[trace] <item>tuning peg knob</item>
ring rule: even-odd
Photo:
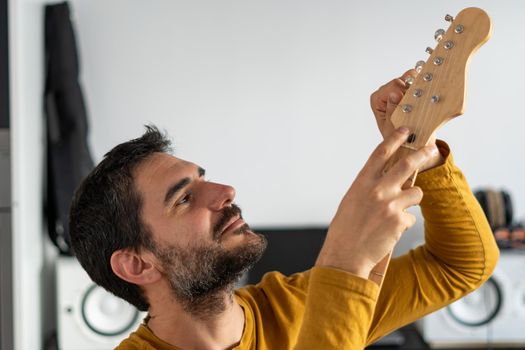
[[[442,64],[443,64],[444,60],[444,58],[442,57],[435,57],[433,61],[434,65],[438,66]]]
[[[421,72],[425,64],[425,63],[426,62],[421,60],[416,63],[415,68],[416,72],[419,73]]]
[[[453,22],[454,21],[454,17],[448,14],[445,16],[445,21],[449,22]]]
[[[404,113],[410,113],[412,110],[412,105],[408,104],[406,104],[401,107],[401,108]]]
[[[433,49],[431,47],[427,47],[425,51],[429,54],[432,54],[433,53]]]
[[[442,39],[445,34],[445,30],[443,29],[438,29],[435,33],[434,37],[437,42],[438,40],[438,42]]]

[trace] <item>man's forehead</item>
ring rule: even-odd
[[[138,166],[135,170],[134,176],[139,183],[144,180],[161,177],[170,174],[174,175],[178,172],[181,172],[187,169],[194,169],[199,167],[193,163],[166,153],[156,152],[151,155],[142,162]]]

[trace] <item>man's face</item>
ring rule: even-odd
[[[242,218],[240,210],[233,202],[236,193],[232,187],[206,181],[204,177],[204,170],[194,164],[163,153],[155,153],[138,166],[134,173],[135,185],[143,200],[141,215],[143,222],[149,227],[153,237],[153,247],[149,247],[158,260],[158,267],[168,280],[177,299],[187,304],[187,308],[192,308],[191,304],[232,286],[239,277],[260,258],[266,246],[265,238],[251,231]]]

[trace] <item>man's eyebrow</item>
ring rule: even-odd
[[[164,205],[167,206],[172,198],[192,181],[192,179],[188,177],[182,179],[176,183],[170,186],[166,192],[164,200]],[[205,174],[206,170],[198,166],[198,170],[197,168],[199,178],[203,177]]]

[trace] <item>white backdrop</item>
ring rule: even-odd
[[[330,220],[340,199],[380,138],[369,108],[369,95],[381,84],[402,73],[420,59],[426,59],[425,47],[435,47],[434,31],[449,24],[442,19],[447,12],[455,16],[462,8],[474,5],[485,9],[493,19],[494,36],[473,58],[469,75],[466,114],[444,127],[438,135],[451,145],[457,162],[464,170],[472,186],[491,186],[508,189],[514,197],[518,215],[525,215],[524,161],[520,159],[525,122],[520,104],[525,73],[520,69],[525,53],[525,2],[519,1],[357,1],[281,0],[259,1],[234,0],[222,1],[207,0],[189,1],[75,0],[73,4],[83,72],[82,78],[88,103],[91,126],[90,140],[96,160],[117,143],[141,135],[144,124],[151,122],[167,130],[172,137],[179,157],[191,160],[206,168],[211,180],[231,184],[237,188],[237,199],[251,225],[326,225]]]

